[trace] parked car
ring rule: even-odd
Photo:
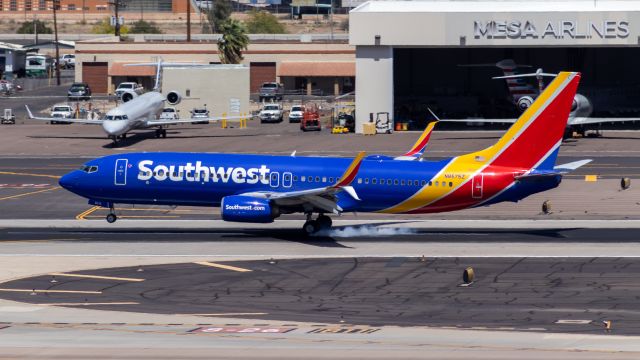
[[[139,84],[135,82],[123,82],[118,85],[115,91],[115,95],[119,98],[126,102],[132,99],[130,98],[127,99],[123,98],[123,94],[128,93],[137,95],[141,95],[144,91],[144,88]]]
[[[210,117],[209,113],[210,113],[206,106],[205,107],[199,108],[195,108],[191,110],[191,118],[194,119],[205,119],[207,120],[193,121],[192,124],[207,124],[209,123],[208,118]]]
[[[259,99],[262,103],[263,100],[282,100],[284,93],[284,88],[281,84],[274,82],[266,82],[262,84],[259,90]]]
[[[92,94],[89,85],[86,83],[73,83],[69,89],[67,95],[69,100],[89,100]]]
[[[59,62],[61,67],[64,68],[70,69],[71,68],[75,68],[75,55],[73,54],[65,54],[61,56],[60,57]]]
[[[270,122],[282,122],[283,118],[283,114],[282,105],[273,103],[275,104],[265,104],[259,114],[259,116],[261,123]]]
[[[290,123],[298,123],[302,121],[304,109],[302,105],[293,105],[290,110],[289,112],[288,119]]]
[[[50,117],[54,118],[67,119],[73,118],[74,112],[72,107],[68,105],[64,104],[54,105],[51,109]],[[52,119],[51,124],[72,124],[68,121],[53,121]]]
[[[159,117],[160,120],[174,120],[179,118],[177,110],[173,107],[165,107]]]

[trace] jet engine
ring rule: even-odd
[[[166,98],[167,102],[171,105],[176,105],[180,103],[182,98],[180,93],[176,91],[169,91],[171,92],[167,93]]]
[[[135,92],[131,91],[126,91],[122,93],[120,97],[122,101],[126,103],[126,102],[130,101],[138,96],[139,95]]]
[[[533,104],[534,100],[531,96],[524,96],[520,98],[519,98],[517,102],[517,106],[520,111],[523,112],[526,110]]]
[[[570,116],[575,117],[589,117],[593,111],[593,107],[591,102],[585,96],[580,94],[576,94],[572,103]]]
[[[258,223],[268,223],[273,222],[274,219],[280,215],[279,208],[266,199],[248,196],[236,195],[223,197],[221,205],[221,213],[223,221]]]

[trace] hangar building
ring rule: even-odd
[[[511,61],[519,66],[508,71],[534,72],[541,67],[545,72],[578,71],[584,73],[578,92],[589,98],[593,107],[592,117],[640,117],[640,66],[636,63],[640,56],[640,1],[438,1],[373,1],[362,4],[350,12],[349,44],[356,47],[356,131],[361,132],[363,123],[370,120],[370,113],[389,112],[395,121],[408,122],[411,128],[420,128],[432,120],[426,107],[447,118],[511,118],[520,115],[506,81],[491,78],[505,74],[496,64],[502,61]],[[522,88],[533,87],[536,92],[538,88],[535,78],[518,80]]]

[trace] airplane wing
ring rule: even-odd
[[[351,184],[355,178],[362,162],[366,154],[365,152],[359,152],[342,176],[335,184],[329,186],[304,190],[287,192],[280,192],[262,191],[238,194],[244,196],[249,196],[267,199],[274,201],[277,205],[294,205],[309,204],[324,211],[338,214],[342,212],[342,208],[338,206],[334,195],[343,190],[356,200],[360,200]]]
[[[159,120],[151,120],[146,123],[148,127],[154,126],[169,125],[173,125],[177,124],[209,121],[218,121],[224,119],[230,120],[234,120],[244,118],[249,116],[228,116],[226,117],[220,117],[198,118],[195,119],[191,118],[183,118],[162,120],[158,119]]]
[[[568,124],[571,125],[582,125],[595,124],[610,123],[621,122],[640,121],[640,117],[632,118],[606,118],[584,117],[574,117],[569,119]]]
[[[25,105],[26,110],[28,114],[29,119],[43,121],[55,121],[75,123],[82,124],[90,124],[101,125],[103,122],[103,120],[81,119],[70,118],[48,117],[38,117],[33,115],[33,114],[27,105]]]

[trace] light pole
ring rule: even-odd
[[[60,6],[60,0],[53,0],[53,29],[55,41],[56,49],[56,85],[60,86],[60,48],[58,45],[58,19],[57,14],[58,6]]]

